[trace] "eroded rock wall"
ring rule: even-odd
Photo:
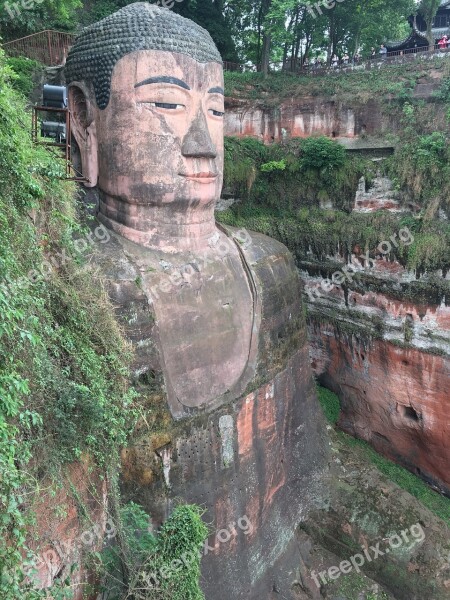
[[[354,106],[334,100],[314,97],[294,98],[284,101],[278,106],[270,108],[263,107],[243,101],[227,99],[227,109],[225,121],[225,135],[234,136],[248,136],[255,137],[266,143],[277,142],[294,137],[308,137],[314,135],[323,135],[331,137],[345,137],[352,138],[363,133],[371,134],[387,128],[389,123],[382,117],[380,106],[377,102],[370,102],[365,105]]]
[[[378,260],[376,265],[366,277],[363,270],[356,286],[348,281],[329,290],[322,286],[323,280],[312,265],[304,264],[302,273],[308,298],[310,321],[310,350],[313,369],[321,382],[337,393],[341,400],[342,412],[339,424],[346,431],[369,442],[381,453],[403,464],[443,491],[450,492],[450,395],[448,388],[450,373],[450,306],[446,305],[445,298],[433,293],[433,278],[418,282],[413,274],[406,271],[398,263]],[[417,295],[418,286],[423,290]]]

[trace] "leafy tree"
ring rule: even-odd
[[[432,31],[432,26],[441,2],[438,0],[421,0],[419,7],[419,12],[423,17],[426,23],[427,29],[427,39],[431,49],[435,44],[435,40]]]
[[[302,140],[301,147],[301,154],[300,163],[303,169],[324,169],[331,170],[342,167],[346,160],[346,152],[344,148],[334,141],[324,136],[313,137]]]
[[[76,10],[82,7],[82,0],[42,0],[32,3],[29,9],[24,8],[22,3],[18,0],[0,0],[0,37],[6,40],[11,40],[37,32],[44,29],[56,29],[71,30],[76,22],[75,16]]]
[[[224,60],[232,62],[238,62],[239,60],[235,44],[230,31],[230,27],[225,14],[225,0],[184,0],[183,2],[175,3],[172,10],[183,16],[192,20],[208,30]]]

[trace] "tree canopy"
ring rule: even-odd
[[[307,59],[319,57],[329,61],[334,54],[341,57],[345,54],[353,55],[357,52],[369,53],[371,48],[389,40],[401,37],[408,31],[407,17],[417,11],[417,0],[321,0],[313,2],[301,2],[297,0],[158,0],[164,5],[178,13],[197,22],[210,32],[224,59],[233,62],[250,62],[260,65],[261,70],[267,70],[269,62],[286,61],[303,62]],[[0,35],[5,39],[11,39],[47,28],[54,28],[75,31],[110,14],[128,4],[134,0],[39,0],[29,9],[24,9],[21,2],[0,0]],[[440,0],[422,0],[420,9],[428,23],[433,18]]]

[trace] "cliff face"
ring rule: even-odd
[[[339,424],[348,433],[368,441],[381,453],[406,466],[442,491],[450,492],[449,466],[450,454],[450,397],[448,390],[450,371],[450,307],[447,300],[449,276],[443,277],[442,272],[424,275],[420,278],[397,262],[381,257],[368,259],[354,254],[351,259],[336,255],[330,258],[327,273],[320,273],[327,261],[299,261],[308,304],[310,349],[313,368],[320,382],[336,392],[341,399],[342,412]]]
[[[359,290],[336,288],[327,293],[322,290],[320,277],[310,275],[306,269],[302,274],[309,301],[311,356],[313,368],[320,381],[339,395],[342,403],[342,411],[339,425],[346,431],[369,442],[381,453],[403,464],[442,490],[450,491],[449,467],[450,445],[449,427],[450,417],[450,397],[447,390],[450,374],[450,308],[430,298],[428,304],[410,300],[411,283],[403,283],[404,300],[392,298],[389,294],[369,290],[374,280],[358,286]],[[407,275],[400,265],[389,265],[392,271],[383,273],[380,267],[375,278],[378,284],[397,285]]]
[[[268,230],[294,250],[303,282],[308,311],[310,352],[313,369],[320,382],[338,394],[342,409],[339,425],[346,431],[371,443],[380,453],[399,462],[442,491],[450,493],[450,438],[449,434],[450,396],[447,389],[450,373],[450,278],[446,268],[407,268],[403,248],[414,244],[413,252],[434,253],[432,237],[414,242],[414,228],[429,208],[420,199],[420,186],[413,168],[410,174],[411,189],[396,187],[383,170],[384,149],[376,160],[375,178],[362,177],[348,202],[351,212],[360,217],[361,227],[373,227],[369,219],[373,213],[388,215],[391,231],[363,246],[351,240],[359,237],[358,231],[327,229],[326,223],[335,220],[340,207],[332,196],[325,204],[318,198],[319,207],[330,209],[330,217],[323,211],[323,224],[315,221],[306,235],[301,220],[295,222],[302,209],[301,190],[298,198],[289,198],[289,224],[275,216]],[[435,102],[444,73],[428,66],[408,84],[406,110],[392,91],[400,74],[379,71],[379,90],[371,96],[362,90],[365,81],[354,82],[354,99],[350,99],[347,75],[327,77],[320,87],[344,91],[330,96],[315,89],[313,93],[299,85],[288,99],[286,91],[275,108],[274,92],[252,100],[253,91],[238,89],[228,100],[227,131],[229,135],[256,137],[267,144],[292,138],[322,135],[335,138],[351,149],[380,149],[390,141],[397,152],[403,143],[419,144],[421,137],[400,141],[405,130],[420,129],[420,134],[428,135],[430,131],[446,132],[445,106]],[[422,119],[409,129],[402,116],[417,99],[425,101],[419,109]],[[444,202],[435,214],[435,231],[445,231],[447,216]],[[442,264],[448,264],[450,249],[442,242]],[[254,218],[255,223],[267,229],[267,223]],[[305,86],[319,86],[314,82]],[[404,228],[406,222],[412,229]]]
[[[393,134],[399,129],[399,120],[383,106],[387,101],[396,100],[399,92],[413,100],[430,100],[439,88],[445,73],[439,64],[437,69],[426,63],[420,66],[425,70],[420,71],[415,65],[410,65],[407,71],[401,69],[383,84],[384,74],[390,70],[382,69],[378,72],[362,73],[343,73],[339,76],[331,74],[327,77],[306,78],[292,78],[268,89],[259,91],[257,99],[251,85],[238,89],[230,87],[226,102],[225,135],[255,137],[266,143],[280,142],[290,138],[323,135],[334,138],[352,138],[362,136]],[[358,80],[353,82],[352,78],[359,77],[368,81],[380,80],[379,87],[365,89]],[[435,114],[437,130],[445,127],[445,114]]]
[[[380,129],[380,123],[385,131],[389,124],[382,118],[379,105],[376,100],[358,108],[349,104],[312,97],[286,99],[278,106],[274,108],[264,108],[252,105],[244,101],[228,99],[225,126],[225,134],[231,136],[249,136],[258,138],[266,143],[277,142],[293,137],[308,137],[314,135],[325,135],[331,137],[354,137],[363,132],[372,133]]]

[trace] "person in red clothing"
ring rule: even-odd
[[[447,48],[447,45],[448,39],[446,35],[444,35],[438,42],[438,46],[440,50]]]

